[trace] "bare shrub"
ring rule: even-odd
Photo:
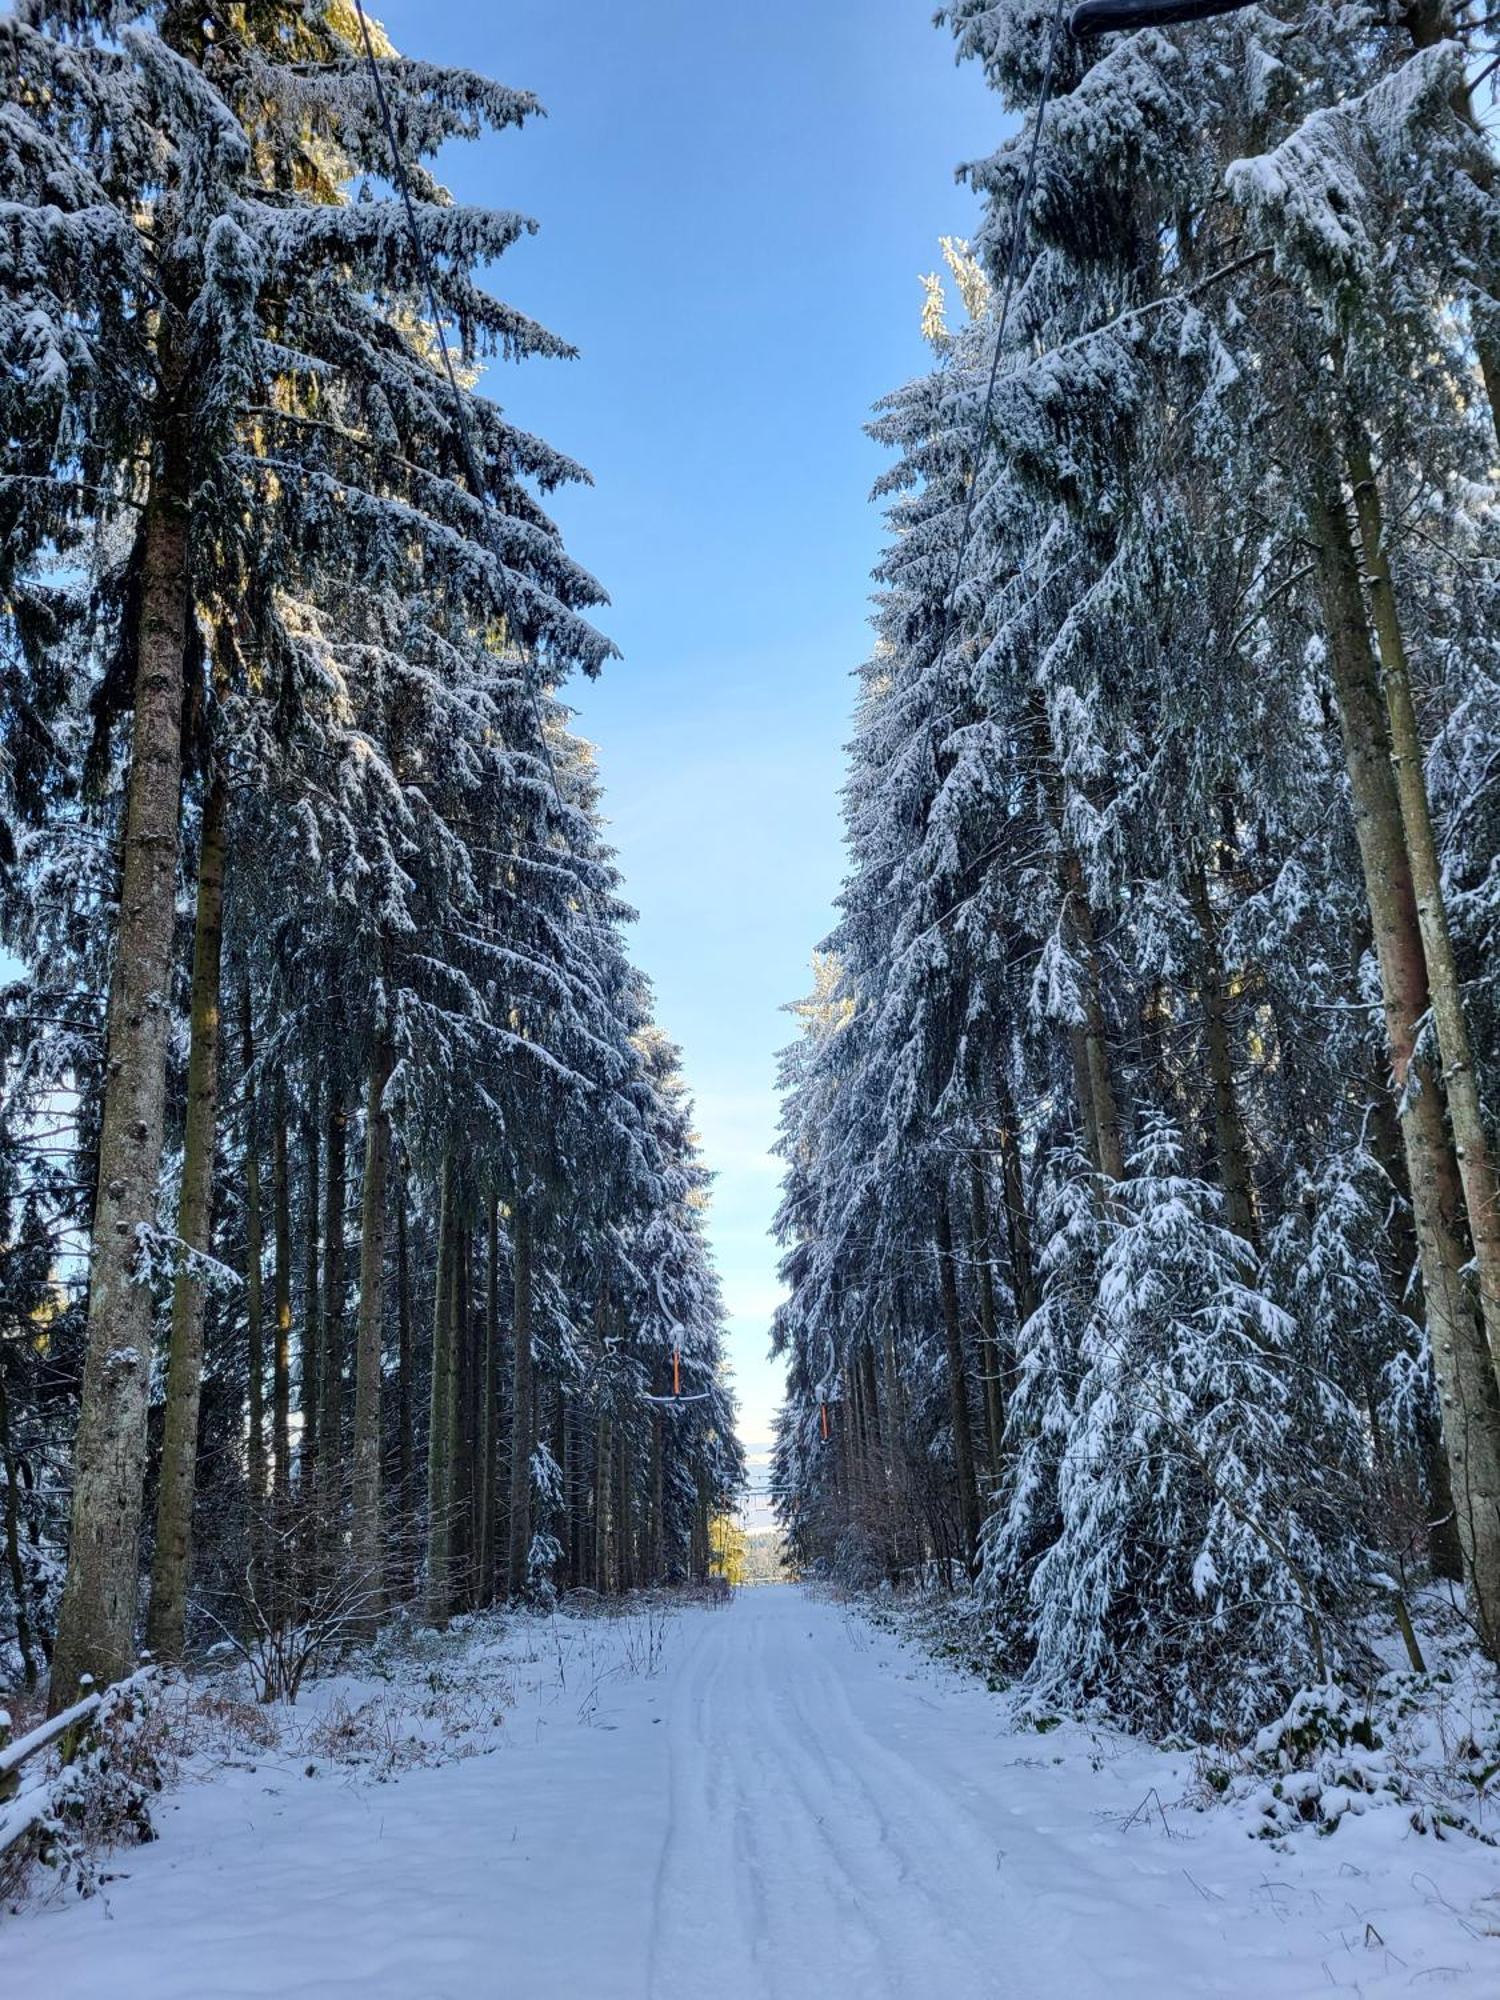
[[[354,1645],[374,1638],[386,1600],[386,1578],[411,1573],[415,1533],[407,1523],[391,1531],[373,1565],[357,1556],[340,1505],[300,1496],[272,1502],[257,1512],[247,1538],[252,1554],[222,1610],[201,1606],[221,1637],[221,1645],[249,1667],[261,1702],[294,1705],[308,1676],[322,1671]]]

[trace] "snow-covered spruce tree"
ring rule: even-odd
[[[157,1225],[174,927],[183,691],[192,617],[189,546],[194,437],[222,436],[230,417],[223,398],[235,374],[218,326],[193,306],[225,276],[206,239],[239,190],[250,147],[181,47],[185,23],[175,16],[165,36],[126,28],[111,10],[58,10],[78,43],[51,34],[52,9],[23,9],[0,27],[7,95],[21,110],[7,157],[8,192],[18,217],[1,283],[18,366],[6,376],[6,434],[20,445],[8,487],[7,568],[28,583],[41,564],[81,552],[103,518],[136,515],[128,581],[118,591],[121,671],[133,705],[90,1277],[90,1337],[75,1467],[73,1528],[52,1690],[54,1705],[72,1699],[82,1673],[112,1677],[131,1660],[151,1343],[151,1299],[138,1267]]]
[[[1106,1212],[1095,1218],[1085,1198],[1060,1206],[1060,1237],[1045,1244],[1046,1300],[1024,1331],[1028,1354],[1017,1426],[1028,1458],[993,1528],[986,1573],[1025,1588],[1031,1652],[1025,1685],[1042,1701],[1098,1699],[1112,1712],[1204,1736],[1240,1733],[1303,1681],[1320,1683],[1352,1660],[1338,1612],[1355,1601],[1368,1561],[1356,1527],[1363,1442],[1357,1409],[1307,1358],[1300,1330],[1263,1290],[1256,1254],[1223,1220],[1224,1196],[1181,1172],[1181,1144],[1167,1125],[1149,1123]]]
[[[835,1401],[828,1449],[818,1404],[844,1395],[861,1340],[892,1341],[908,1467],[948,1460],[947,1505],[964,1503],[930,1363],[956,1313],[970,1412],[1004,1399],[984,1585],[1022,1665],[1069,1614],[1044,1565],[1086,1489],[1062,1484],[1099,1386],[1078,1345],[1105,1312],[1100,1275],[1142,1178],[1171,1215],[1167,1179],[1193,1189],[1193,1214],[1226,1224],[1233,1284],[1262,1302],[1279,1331],[1252,1360],[1271,1374],[1261,1544],[1305,1499],[1343,1538],[1309,1590],[1326,1659],[1377,1581],[1352,1523],[1379,1524],[1388,1560],[1442,1547],[1450,1488],[1484,1487],[1493,1378],[1480,1319],[1464,1290],[1459,1151],[1474,1206],[1484,1208],[1479,1151],[1450,1133],[1439,1075],[1417,1044],[1433,921],[1445,914],[1455,938],[1460,1022],[1481,1083],[1492,1055],[1473,1033],[1491,1003],[1463,961],[1465,919],[1484,923],[1482,894],[1419,910],[1421,805],[1392,780],[1390,746],[1416,739],[1389,697],[1405,680],[1423,696],[1433,799],[1464,769],[1478,811],[1447,837],[1470,885],[1485,879],[1488,609],[1468,602],[1488,501],[1468,411],[1476,383],[1462,331],[1478,257],[1472,188],[1486,179],[1432,54],[1412,70],[1410,42],[1354,9],[1288,31],[1269,9],[1209,29],[1111,39],[1085,62],[1066,47],[1042,142],[1033,226],[973,500],[973,534],[950,628],[942,616],[995,328],[949,335],[928,291],[940,367],[889,401],[879,424],[900,455],[875,661],[857,722],[848,795],[852,870],[835,939],[848,1025],[788,1060],[787,1306],[777,1319],[791,1384],[777,1464],[803,1553],[826,1555],[857,1507],[860,1413]],[[1317,1665],[1310,1627],[1257,1617],[1226,1625],[1204,1668],[1229,1710]],[[1018,109],[1035,103],[1051,9],[1019,3],[954,8],[956,32]],[[1352,242],[1403,241],[1411,271],[1388,302],[1333,225],[1307,227],[1308,173],[1276,166],[1289,137],[1361,214]],[[979,251],[993,280],[1009,262],[1025,135],[970,172],[988,202]],[[1152,1676],[1100,1599],[1092,1642],[1112,1703],[1146,1713]],[[1385,591],[1408,590],[1433,644],[1408,620],[1377,659],[1389,522],[1420,522]],[[961,1256],[952,1203],[961,1161],[992,1226]],[[1427,1321],[1444,1407],[1447,1464],[1432,1454],[1433,1414],[1413,1311]],[[1350,409],[1380,438],[1378,519],[1350,441]],[[1462,1526],[1481,1627],[1488,1593],[1483,1504]],[[1166,1565],[1155,1630],[1169,1650],[1193,1625]],[[1124,1170],[1159,1130],[1181,1150],[1171,1176]],[[919,1218],[922,1169],[945,1181],[944,1214]],[[1307,392],[1283,406],[1267,396],[1292,359]],[[1351,402],[1356,348],[1385,396]],[[1273,162],[1230,177],[1231,161],[1257,151]],[[1369,607],[1355,562],[1362,507]],[[1115,1476],[1145,1477],[1123,1445]],[[1325,412],[1309,455],[1307,407]]]
[[[139,822],[162,865],[154,911],[126,907],[152,933],[160,999],[137,1071],[162,1104],[153,1145],[165,1170],[131,1184],[139,1213],[116,1287],[148,1352],[150,1311],[141,1256],[177,1200],[176,1296],[152,1598],[152,1642],[180,1647],[193,1562],[189,1530],[203,1446],[248,1462],[232,1515],[251,1526],[203,1552],[221,1587],[250,1553],[312,1547],[287,1510],[313,1506],[312,1542],[350,1552],[367,1618],[384,1582],[383,1447],[400,1482],[395,1512],[408,1521],[428,1381],[441,1392],[442,1531],[460,1534],[465,1602],[530,1500],[528,1468],[562,1463],[574,1293],[675,1195],[645,1140],[653,1089],[631,1044],[642,1019],[592,797],[550,691],[609,650],[581,614],[601,593],[564,555],[538,496],[579,470],[464,389],[490,512],[475,492],[399,204],[351,8],[335,1],[202,17],[174,8],[24,7],[4,46],[25,116],[10,191],[39,210],[29,243],[4,274],[23,361],[6,414],[31,457],[8,484],[7,670],[19,694],[6,774],[21,863],[7,887],[7,935],[40,975],[75,981],[79,1029],[96,1001],[113,829]],[[461,373],[489,354],[565,353],[554,338],[477,287],[472,272],[529,224],[451,205],[422,162],[446,139],[526,117],[530,97],[394,55],[377,33],[385,83]],[[109,1598],[77,1587],[55,1688],[129,1658],[148,1371],[129,1367],[96,1281],[92,1332],[107,1371],[87,1388],[84,1445],[103,1426],[123,1449],[100,1470],[117,1501],[106,1548],[75,1532],[75,1560],[109,1570]],[[137,666],[151,466],[185,555],[173,582],[180,617],[160,686]],[[679,1459],[701,1509],[719,1505],[739,1475],[717,1372],[717,1309],[704,1311],[694,1367],[716,1386]],[[98,1050],[60,1032],[25,1042],[28,1091],[98,1077]],[[327,1571],[304,1555],[266,1566],[274,1616],[294,1616]],[[188,947],[172,909],[179,846],[196,845],[198,936]],[[429,1276],[439,1299],[436,1368],[414,1332]],[[242,1286],[204,1295],[205,1251],[244,1271]],[[446,1222],[433,1194],[456,1155],[465,1181]],[[213,1070],[233,1080],[242,1116],[224,1128]],[[504,1292],[541,1339],[505,1342]],[[165,244],[176,286],[163,306],[152,263]],[[148,763],[157,782],[142,822],[131,788]],[[225,951],[214,977],[219,839]],[[232,1033],[210,1045],[215,986]],[[99,1495],[82,1479],[76,1506],[97,1523]]]
[[[1221,342],[1245,381],[1253,380],[1254,352],[1307,355],[1309,394],[1325,402],[1318,372],[1330,330],[1298,300],[1266,284],[1271,245],[1215,224],[1210,199],[1233,147],[1260,143],[1330,100],[1386,54],[1343,20],[1291,45],[1258,14],[1215,32],[1219,42],[1143,35],[1112,43],[1061,105],[1042,183],[1054,190],[1039,208],[1038,233],[1051,233],[1083,279],[1114,271],[1123,302],[1155,281],[1165,317],[1199,270],[1193,305],[1219,311]],[[1294,519],[1306,500],[1324,562],[1320,615],[1328,630],[1332,691],[1342,726],[1383,984],[1427,1300],[1448,1414],[1448,1443],[1460,1490],[1488,1492],[1494,1435],[1491,1375],[1457,1275],[1462,1253],[1448,1220],[1444,1183],[1454,1165],[1432,1072],[1418,1089],[1403,1088],[1425,987],[1421,921],[1408,824],[1392,781],[1370,643],[1365,633],[1333,453],[1313,441],[1314,493],[1293,494]],[[1382,130],[1363,134],[1364,157],[1343,140],[1341,207],[1399,153],[1404,163],[1418,129],[1438,161],[1444,156],[1447,95],[1417,79],[1408,64],[1387,90],[1368,90],[1361,102]],[[1285,458],[1257,457],[1245,440],[1270,440],[1275,428],[1247,405],[1223,440],[1240,446],[1238,488],[1264,493],[1267,517],[1286,519],[1286,486],[1276,468],[1308,454],[1305,430],[1294,440],[1290,410]],[[1166,255],[1145,236],[1102,228],[1123,171],[1135,192],[1137,223],[1159,202]],[[1484,1624],[1492,1592],[1489,1509],[1482,1499],[1468,1520],[1477,1609]],[[1274,90],[1240,90],[1241,69],[1214,64],[1233,37],[1247,38],[1261,76],[1276,75]],[[1002,67],[1015,60],[1015,44],[985,22],[972,27],[988,58]],[[980,177],[999,196],[1015,187],[1014,166],[1000,157]],[[1385,331],[1366,327],[1366,346],[1399,364],[1400,348]],[[1295,177],[1294,206],[1316,191],[1311,176]],[[1124,495],[1138,502],[1139,471],[1130,467]],[[1200,221],[1184,203],[1194,186],[1202,189]],[[1345,423],[1335,412],[1322,435],[1335,441]],[[1437,300],[1428,293],[1428,321],[1437,330]],[[1156,407],[1184,407],[1163,389]]]

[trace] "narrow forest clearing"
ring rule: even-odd
[[[1413,1834],[1402,1811],[1379,1811],[1281,1854],[1250,1838],[1233,1809],[1199,1813],[1175,1805],[1192,1786],[1192,1761],[1072,1727],[1016,1734],[998,1698],[830,1601],[776,1586],[742,1593],[729,1607],[473,1625],[427,1678],[448,1693],[430,1711],[481,1754],[403,1771],[391,1750],[387,1683],[334,1680],[310,1688],[279,1748],[206,1760],[161,1805],[157,1844],[117,1856],[119,1876],[90,1901],[28,1912],[0,1928],[0,1989],[59,2000],[191,2000],[355,1994],[362,2000],[446,2000],[488,1994],[524,2000],[750,2000],[852,1995],[1042,1996],[1496,1992],[1500,1969],[1500,1859],[1492,1848]],[[321,1754],[371,1701],[364,1766]]]

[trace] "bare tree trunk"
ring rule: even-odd
[[[634,1590],[636,1582],[633,1547],[633,1463],[628,1426],[621,1422],[617,1449],[619,1497],[616,1537],[618,1554],[619,1587],[622,1593]]]
[[[486,1221],[486,1288],[483,1360],[481,1373],[479,1467],[477,1486],[478,1604],[486,1607],[494,1601],[496,1555],[495,1537],[500,1375],[498,1198],[492,1193],[488,1199]]]
[[[279,1081],[276,1089],[273,1130],[273,1238],[274,1342],[272,1355],[274,1490],[279,1505],[284,1509],[290,1499],[291,1481],[290,1422],[291,1306],[291,1234],[287,1124],[284,1088]]]
[[[870,1446],[875,1458],[877,1470],[883,1474],[885,1454],[884,1425],[880,1407],[878,1385],[874,1359],[873,1343],[867,1339],[861,1343],[860,1356],[865,1406],[867,1412],[870,1438]]]
[[[514,1278],[512,1447],[510,1473],[507,1582],[510,1596],[519,1596],[526,1589],[531,1535],[530,1482],[532,1379],[531,1323],[532,1307],[532,1222],[527,1202],[517,1199],[512,1210]]]
[[[1091,1130],[1097,1170],[1107,1183],[1123,1180],[1125,1171],[1119,1114],[1111,1075],[1107,1031],[1102,1001],[1101,975],[1094,919],[1079,858],[1073,850],[1066,849],[1062,862],[1070,916],[1085,974],[1084,993],[1083,1056],[1091,1103]]]
[[[227,789],[217,773],[208,782],[203,805],[198,872],[183,1165],[176,1232],[184,1252],[208,1254],[212,1245],[212,1193],[218,1102],[223,881],[225,864]],[[200,1274],[185,1260],[175,1279],[147,1643],[157,1658],[177,1660],[183,1648],[189,1575],[204,1344],[205,1287]]]
[[[992,1480],[998,1481],[1002,1470],[1005,1415],[1003,1405],[997,1307],[993,1271],[990,1215],[982,1170],[976,1165],[971,1168],[971,1195],[975,1261],[978,1280],[981,1328],[980,1358],[984,1397],[988,1469]]]
[[[260,1137],[254,1068],[253,1018],[248,973],[241,984],[242,1084],[245,1114],[245,1267],[248,1369],[248,1467],[252,1522],[252,1557],[262,1552],[254,1545],[262,1538],[261,1516],[268,1488],[268,1462],[265,1429],[265,1358],[263,1304],[263,1230],[259,1151]]]
[[[454,1258],[457,1231],[453,1160],[450,1154],[443,1165],[437,1238],[428,1447],[428,1616],[434,1624],[445,1625],[451,1609],[453,1468],[451,1454],[455,1383],[452,1311]]]
[[[965,1558],[971,1569],[977,1560],[981,1515],[976,1481],[952,1235],[946,1192],[939,1190],[936,1207],[939,1284],[944,1331],[960,1517]]]
[[[1006,1221],[1007,1247],[1017,1322],[1022,1325],[1040,1305],[1040,1289],[1036,1278],[1029,1210],[1027,1206],[1016,1111],[1008,1082],[1002,1077],[996,1082],[996,1144],[999,1155]]]
[[[1500,1372],[1500,1199],[1483,1119],[1458,970],[1447,916],[1439,854],[1426,786],[1424,752],[1412,694],[1408,661],[1386,552],[1382,512],[1367,441],[1357,426],[1352,426],[1349,460],[1356,514],[1382,672],[1396,786],[1411,871],[1434,1024],[1475,1263],[1485,1329],[1494,1363]]]
[[[453,1313],[456,1378],[452,1448],[454,1471],[454,1562],[457,1600],[461,1609],[472,1608],[474,1580],[475,1472],[476,1361],[472,1299],[472,1233],[466,1224],[460,1230],[454,1268],[454,1302]]]
[[[1254,1182],[1245,1128],[1236,1093],[1230,1025],[1230,1001],[1219,948],[1218,931],[1205,872],[1201,866],[1193,868],[1188,879],[1188,894],[1200,934],[1202,958],[1201,991],[1214,1122],[1215,1144],[1229,1227],[1252,1246],[1258,1241]]]
[[[346,1359],[344,1325],[344,1225],[347,1161],[347,1117],[338,1089],[330,1085],[325,1138],[325,1198],[321,1348],[321,1406],[318,1429],[319,1451],[319,1498],[325,1536],[336,1532],[342,1488],[344,1373]]]
[[[377,1037],[368,1083],[365,1161],[362,1191],[358,1313],[356,1336],[352,1496],[352,1555],[363,1603],[360,1628],[372,1633],[383,1605],[381,1457],[382,1368],[387,1190],[391,1127],[382,1101],[392,1072],[391,1050],[384,1036]]]
[[[415,1499],[414,1484],[415,1471],[414,1352],[408,1242],[407,1204],[408,1184],[404,1170],[401,1175],[396,1204],[397,1303],[398,1313],[398,1473],[402,1508],[408,1514],[413,1511]]]
[[[19,1472],[10,1428],[8,1395],[4,1362],[0,1355],[0,1467],[6,1480],[4,1515],[5,1552],[14,1605],[16,1641],[21,1658],[25,1685],[29,1691],[37,1685],[38,1674],[27,1604],[26,1581],[20,1554]]]
[[[1391,1204],[1388,1230],[1401,1283],[1402,1308],[1425,1334],[1425,1315],[1417,1240],[1410,1216],[1410,1191],[1399,1125],[1388,1091],[1378,1086],[1370,1100],[1370,1144],[1397,1197]],[[1440,1423],[1434,1418],[1422,1424],[1421,1438],[1428,1510],[1428,1561],[1434,1575],[1459,1582],[1464,1578],[1463,1555],[1457,1531],[1449,1468]]]
[[[660,1408],[653,1406],[651,1412],[651,1458],[650,1462],[651,1518],[649,1549],[650,1580],[656,1584],[664,1583],[666,1574],[665,1539],[665,1457],[663,1445],[663,1418]]]
[[[314,1070],[302,1123],[302,1140],[305,1162],[303,1321],[300,1360],[300,1400],[302,1427],[299,1451],[303,1499],[309,1500],[315,1488],[319,1449],[320,1303],[320,1080]]]
[[[68,1561],[49,1688],[52,1712],[72,1704],[85,1673],[101,1684],[122,1676],[133,1665],[139,1537],[143,1507],[152,1347],[152,1299],[140,1271],[143,1245],[157,1226],[163,1141],[178,857],[184,667],[190,617],[189,532],[190,460],[182,365],[169,329],[161,339],[159,447],[143,527],[134,705],[121,851],[120,899],[107,1016],[106,1060],[90,1270],[88,1337],[74,1465]]]
[[[1464,1252],[1458,1231],[1456,1174],[1434,1076],[1414,1058],[1416,1031],[1427,1004],[1427,983],[1417,911],[1379,684],[1347,516],[1330,467],[1322,466],[1307,501],[1328,635],[1330,669],[1338,703],[1356,830],[1380,971],[1388,1042],[1418,1239],[1428,1326],[1442,1409],[1445,1441],[1473,1611],[1487,1651],[1500,1658],[1500,1393],[1482,1327],[1471,1310],[1463,1276]]]
[[[1058,880],[1062,901],[1062,921],[1081,971],[1083,1019],[1070,1025],[1069,1033],[1075,1083],[1085,1142],[1096,1172],[1109,1182],[1124,1179],[1123,1144],[1111,1073],[1096,930],[1081,860],[1067,838],[1063,787],[1047,717],[1038,702],[1032,714],[1033,748],[1049,817],[1058,842]]]
[[[562,1546],[560,1580],[567,1589],[572,1587],[578,1582],[572,1539],[573,1511],[571,1501],[571,1441],[572,1431],[570,1406],[564,1388],[559,1383],[554,1386],[552,1420],[552,1453],[558,1468],[562,1508],[559,1540]]]

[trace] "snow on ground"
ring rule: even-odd
[[[278,1749],[198,1757],[159,1811],[160,1841],[119,1856],[117,1877],[92,1901],[40,1908],[0,1923],[0,1993],[79,2000],[229,2000],[349,1995],[378,2000],[828,2000],[828,1996],[1018,2000],[1134,1996],[1500,1993],[1500,1850],[1415,1834],[1402,1810],[1379,1810],[1280,1852],[1247,1837],[1244,1814],[1176,1805],[1192,1789],[1191,1759],[1074,1727],[1018,1734],[994,1695],[839,1605],[786,1586],[743,1592],[732,1605],[617,1617],[474,1621],[465,1633],[389,1656],[382,1678],[329,1680],[307,1690]],[[456,1734],[459,1759],[425,1766],[402,1738]]]

